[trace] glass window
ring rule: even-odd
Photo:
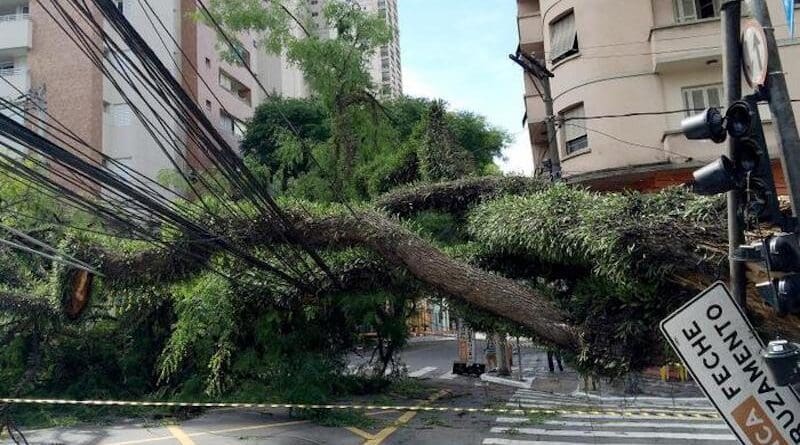
[[[550,49],[552,62],[555,62],[578,52],[579,48],[574,12],[570,12],[550,24]]]
[[[724,106],[723,95],[723,88],[722,84],[707,85],[688,87],[682,89],[683,100],[686,111],[686,115],[689,116],[710,107],[714,107],[719,108]]]
[[[718,17],[720,9],[720,0],[673,0],[674,9],[676,22],[680,23],[693,21],[701,19]]]
[[[588,148],[588,139],[587,132],[584,126],[584,122],[580,119],[585,117],[585,113],[583,103],[560,113],[563,124],[563,131],[565,146],[565,151],[567,155],[584,150]]]

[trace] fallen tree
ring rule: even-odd
[[[334,259],[335,284],[322,275],[313,277],[317,293],[311,296],[302,290],[243,284],[231,290],[232,295],[247,294],[242,307],[262,301],[288,301],[281,310],[296,311],[300,304],[314,305],[320,295],[345,295],[345,299],[382,289],[399,293],[398,282],[416,282],[429,294],[440,295],[497,318],[507,320],[541,342],[574,352],[581,367],[588,371],[616,375],[667,359],[669,351],[661,346],[658,321],[713,281],[727,277],[724,201],[699,197],[679,188],[656,194],[600,194],[567,185],[550,186],[531,179],[489,177],[415,186],[390,193],[376,202],[377,209],[359,208],[352,210],[338,205],[285,207],[295,235],[290,238],[269,220],[227,220],[218,223],[219,231],[256,253],[262,248],[281,248],[288,239],[296,239]],[[93,238],[77,238],[72,253],[96,264],[104,274],[104,293],[110,295],[122,289],[150,288],[184,282],[203,273],[220,253],[205,245],[194,255],[179,254],[199,244],[178,240],[170,247],[121,251],[103,245]],[[758,297],[749,299],[749,308],[763,332],[800,336],[794,318],[776,319]],[[420,218],[443,214],[463,232],[457,242],[446,243],[420,228]],[[242,265],[226,265],[235,279]]]
[[[602,284],[610,292],[626,292],[646,303],[650,315],[657,317],[676,307],[697,289],[723,274],[724,243],[719,203],[680,191],[650,197],[639,195],[601,195],[566,186],[550,187],[532,179],[487,177],[424,185],[399,190],[382,197],[375,206],[411,220],[419,212],[441,212],[460,215],[465,221],[474,252],[465,257],[451,256],[407,227],[405,223],[378,211],[360,209],[353,212],[339,206],[312,213],[289,209],[288,214],[296,236],[310,247],[326,249],[366,248],[394,267],[399,267],[420,282],[449,297],[518,324],[543,341],[572,351],[600,350],[596,344],[614,323],[624,322],[639,302],[594,319],[570,306],[569,297],[553,298],[553,293],[531,285],[531,279],[540,279],[547,283],[566,278],[571,287]],[[180,279],[203,267],[203,261],[161,250],[141,252],[133,256],[120,256],[106,252],[96,256],[106,258],[100,266],[106,275],[151,280],[170,269]],[[287,240],[278,225],[265,221],[225,221],[223,230],[244,246],[275,246]],[[654,297],[668,285],[674,286],[669,299],[661,299],[658,309],[651,308]],[[519,275],[509,271],[509,263],[534,265]],[[620,297],[616,296],[606,309],[612,312]],[[618,351],[614,356],[625,355],[627,351]]]

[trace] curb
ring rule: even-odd
[[[487,382],[513,387],[524,389],[531,389],[534,379],[533,377],[526,378],[522,381],[509,379],[500,377],[490,376],[486,374],[481,374],[480,379]]]

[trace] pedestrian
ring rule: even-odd
[[[548,349],[547,352],[548,367],[550,373],[555,373],[554,358],[558,366],[559,371],[562,372],[564,371],[562,363],[562,359],[561,355],[559,351],[554,349]]]
[[[485,357],[487,372],[497,372],[497,361],[496,346],[495,339],[493,334],[488,334],[486,338]]]

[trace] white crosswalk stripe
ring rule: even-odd
[[[498,417],[490,431],[490,436],[483,440],[483,445],[579,445],[583,444],[600,445],[688,445],[693,444],[724,445],[740,443],[722,420],[707,417],[656,417],[644,415],[631,415],[619,416],[597,413],[574,412],[557,416],[528,417],[518,416]],[[712,409],[706,400],[698,398],[676,398],[644,397],[640,398],[590,397],[580,394],[552,394],[538,391],[521,389],[516,392],[507,405],[512,406],[552,408],[583,406],[611,409],[615,408],[644,409],[667,408],[677,413],[682,411],[705,412]]]
[[[437,377],[439,379],[448,380],[452,380],[459,376],[458,375],[451,372],[447,372]]]
[[[529,408],[534,407],[546,407],[551,408],[557,405],[572,406],[624,407],[636,406],[642,408],[659,408],[680,409],[696,411],[716,411],[706,399],[696,398],[633,397],[606,397],[602,398],[594,397],[589,398],[583,395],[559,395],[529,390],[519,390],[506,405],[509,406]]]
[[[416,378],[422,377],[423,376],[438,369],[437,367],[433,367],[429,366],[430,367],[425,367],[416,371],[408,373],[409,377]]]

